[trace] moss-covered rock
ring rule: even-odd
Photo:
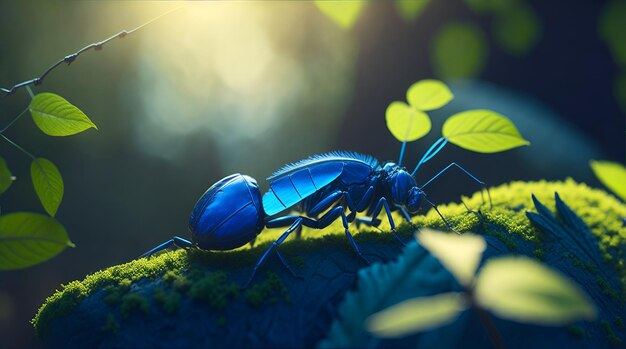
[[[241,290],[258,258],[282,230],[266,230],[258,238],[254,249],[247,246],[234,251],[218,252],[178,250],[108,268],[66,285],[46,300],[33,320],[37,333],[48,347],[203,347],[280,346],[311,347],[327,336],[347,291],[354,289],[358,271],[368,267],[352,250],[338,222],[322,231],[304,229],[301,240],[291,238],[280,246],[281,251],[301,278],[295,278],[274,255],[263,265],[249,289]],[[458,231],[471,231],[486,235],[490,244],[486,256],[513,252],[537,258],[559,269],[580,270],[583,282],[589,283],[596,292],[591,294],[601,308],[608,307],[623,309],[626,270],[623,257],[626,233],[622,218],[626,216],[626,205],[604,192],[570,180],[562,182],[515,182],[490,189],[493,207],[483,203],[480,192],[463,200],[465,204],[441,205],[440,210]],[[589,227],[601,257],[601,268],[576,251],[554,241],[558,238],[543,231],[527,219],[526,211],[535,211],[532,193],[554,213],[554,191],[576,212]],[[402,252],[402,247],[387,231],[382,215],[383,223],[379,229],[353,227],[355,238],[365,256],[372,262],[388,263]],[[602,318],[603,343],[610,337],[613,344],[626,339],[622,319],[626,314],[612,310],[610,318]],[[596,340],[601,334],[588,334],[585,326],[574,325],[559,330],[571,339]],[[414,218],[415,225],[445,229],[440,217],[433,210]],[[399,227],[399,234],[406,240],[412,239],[414,228],[406,223]]]

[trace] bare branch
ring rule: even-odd
[[[70,64],[75,61],[78,56],[91,49],[97,50],[101,50],[105,44],[117,38],[121,39],[127,36],[161,18],[184,7],[185,6],[181,6],[162,14],[139,26],[131,30],[123,30],[116,34],[104,40],[92,43],[73,53],[67,55],[52,65],[39,76],[16,84],[9,88],[0,88],[4,98],[5,97],[14,94],[18,89],[32,84],[35,86],[42,84],[47,75],[60,65],[64,63]]]

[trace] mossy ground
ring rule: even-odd
[[[182,297],[186,297],[205,302],[212,308],[218,311],[227,305],[229,300],[240,296],[238,285],[228,281],[228,270],[254,265],[266,248],[282,233],[284,229],[268,229],[258,236],[254,249],[248,245],[234,251],[214,252],[195,250],[178,250],[160,254],[148,259],[144,258],[108,268],[87,276],[83,281],[75,281],[63,286],[44,302],[32,322],[40,336],[54,318],[70,314],[81,301],[100,290],[104,290],[106,302],[113,306],[119,306],[122,315],[134,312],[145,313],[147,301],[145,297],[134,293],[131,286],[144,279],[161,280],[162,284],[154,290],[152,297],[167,315],[177,312]],[[494,207],[483,203],[480,192],[462,200],[466,205],[458,203],[438,206],[458,232],[475,231],[495,236],[511,250],[515,250],[517,238],[536,243],[537,248],[534,254],[540,259],[543,253],[540,242],[544,239],[543,233],[531,224],[524,213],[528,210],[535,211],[530,194],[535,194],[540,201],[554,211],[554,192],[558,192],[563,200],[586,222],[598,239],[598,243],[606,261],[614,267],[624,286],[626,279],[623,252],[626,240],[626,230],[621,219],[626,216],[626,205],[604,191],[593,189],[569,179],[562,182],[514,182],[489,189]],[[331,226],[321,231],[304,228],[301,239],[297,240],[291,237],[281,246],[281,252],[290,260],[297,260],[302,252],[323,248],[329,244],[345,245],[347,253],[353,253],[347,243],[340,222],[336,222]],[[252,286],[244,294],[248,304],[253,307],[262,305],[263,300],[274,299],[289,302],[281,282],[268,277],[265,281]],[[385,217],[381,216],[383,222],[379,228],[351,227],[357,243],[369,241],[392,241],[388,233],[389,227]],[[424,215],[419,215],[413,218],[414,225],[443,229],[447,228],[435,211],[431,210]],[[115,332],[119,327],[116,318],[109,316],[103,326],[103,330]],[[397,232],[406,239],[411,238],[414,230],[409,224],[401,224]],[[393,217],[398,222],[403,221],[398,214]],[[475,212],[469,213],[465,205]]]

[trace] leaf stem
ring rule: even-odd
[[[0,133],[0,137],[2,138],[21,151],[31,158],[34,159],[36,159],[36,157],[31,153],[26,150],[11,140],[4,135],[5,134]]]
[[[4,133],[9,127],[10,127],[19,119],[29,110],[29,107],[27,107],[18,115],[6,126],[2,129],[0,130],[0,134]]]
[[[493,321],[487,312],[476,304],[472,307],[479,317],[481,323],[485,329],[488,337],[492,344],[494,348],[501,349],[506,349],[507,347],[501,334],[495,325]]]
[[[25,86],[25,87],[29,94],[32,100],[33,98],[34,100],[34,94],[30,86],[28,85]]]

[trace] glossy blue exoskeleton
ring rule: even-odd
[[[411,223],[411,216],[417,214],[423,201],[435,209],[450,230],[454,230],[432,202],[427,199],[423,189],[448,169],[457,167],[485,188],[484,183],[454,162],[421,186],[416,185],[414,174],[422,164],[429,160],[444,147],[448,140],[441,138],[431,146],[410,174],[399,164],[388,162],[381,164],[371,156],[348,152],[335,152],[312,156],[304,160],[284,166],[268,178],[269,189],[262,197],[256,181],[247,175],[233,174],[217,182],[206,191],[195,205],[189,223],[192,241],[176,237],[141,255],[146,256],[174,245],[180,247],[196,247],[207,250],[231,250],[252,241],[264,228],[289,227],[266,251],[256,264],[246,285],[247,286],[269,254],[274,251],[287,268],[291,269],[277,248],[289,235],[305,226],[317,229],[322,229],[341,217],[347,239],[355,251],[365,262],[369,263],[363,255],[348,229],[350,223],[356,221],[375,226],[380,225],[379,214],[384,208],[393,235],[400,243],[404,244],[396,232],[396,226],[391,212],[398,209],[407,221]],[[278,214],[289,210],[300,211],[298,215],[288,214],[282,216]],[[356,217],[358,212],[366,212],[366,217]],[[404,145],[398,163],[402,160]]]

